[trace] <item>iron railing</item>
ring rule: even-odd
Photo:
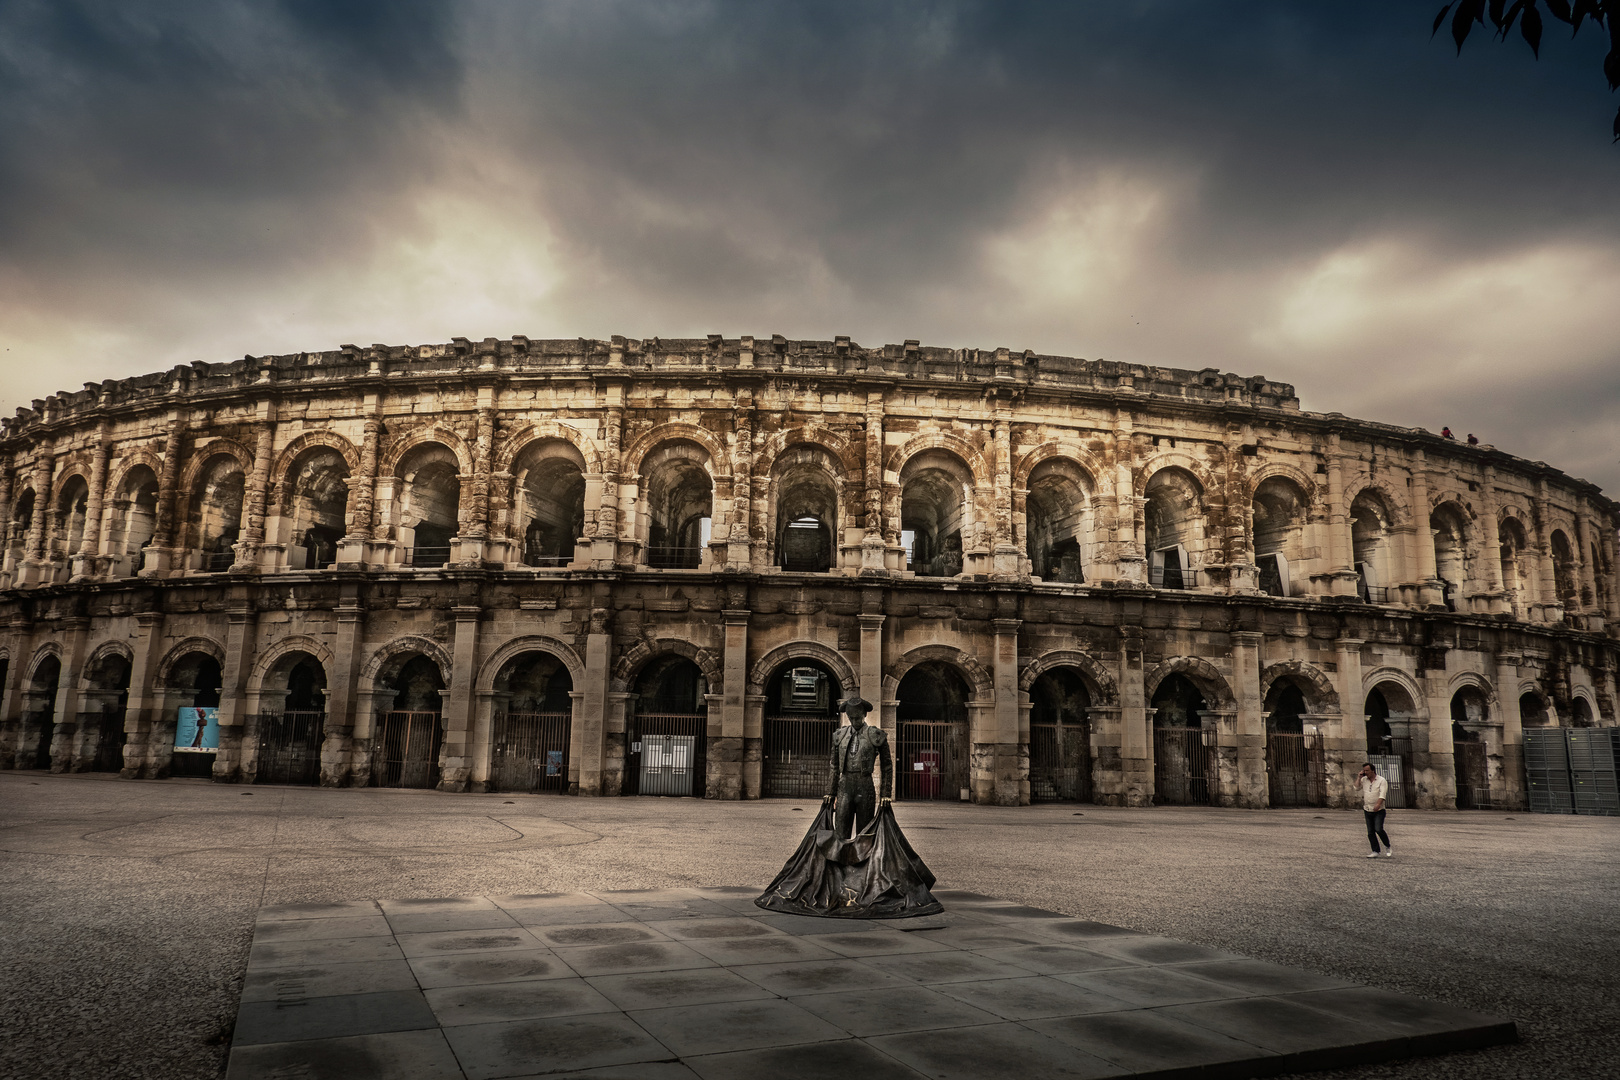
[[[911,720],[898,722],[897,740],[895,798],[905,800],[958,800],[962,789],[968,786],[967,765],[968,733],[966,724],[961,722]]]
[[[429,788],[436,786],[439,778],[439,756],[442,739],[441,713],[437,712],[411,711],[389,711],[378,715],[373,739],[371,785],[380,787]]]
[[[1155,727],[1154,744],[1155,802],[1167,805],[1213,805],[1215,770],[1213,748],[1204,744],[1205,732],[1201,727]]]
[[[1063,801],[1091,801],[1091,761],[1089,728],[1083,724],[1031,724],[1029,748],[1029,773],[1032,802]]]
[[[211,572],[227,571],[234,565],[236,557],[234,551],[212,552],[207,554],[205,562],[206,569]]]
[[[524,560],[524,565],[532,567],[566,567],[573,562],[574,555],[549,555],[527,554]]]
[[[417,546],[406,549],[405,556],[406,565],[415,568],[437,568],[448,564],[451,548],[447,545],[435,545],[433,546]]]
[[[1303,733],[1271,731],[1267,735],[1267,767],[1271,807],[1317,807],[1326,805],[1325,778],[1325,763],[1320,742],[1316,740],[1308,747]]]
[[[648,795],[703,796],[705,788],[707,715],[703,714],[639,714],[632,719],[625,773],[624,793]]]
[[[836,718],[824,716],[774,716],[763,719],[763,796],[768,797],[815,798],[827,794],[831,786],[831,745],[839,723]]]
[[[1470,809],[1480,810],[1491,809],[1492,805],[1489,792],[1487,762],[1487,746],[1483,741],[1457,740],[1454,744],[1454,757],[1456,780],[1456,805],[1459,810]]]
[[[259,742],[256,782],[313,785],[319,782],[325,713],[321,711],[287,711],[279,713],[261,713],[257,719]]]
[[[566,792],[568,788],[568,754],[571,730],[571,714],[565,713],[499,713],[494,716],[492,726],[492,747],[489,788],[498,791],[551,791]]]
[[[1178,589],[1190,589],[1199,587],[1207,583],[1205,572],[1199,569],[1161,566],[1154,567],[1150,566],[1148,570],[1148,583],[1155,588]]]
[[[702,548],[694,546],[648,546],[646,550],[648,567],[660,569],[696,569],[700,567]]]

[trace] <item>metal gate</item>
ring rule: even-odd
[[[968,786],[967,767],[967,728],[965,724],[945,721],[899,721],[898,726],[898,751],[896,767],[895,797],[904,800],[957,800]]]
[[[1325,806],[1325,765],[1320,746],[1306,747],[1304,734],[1298,733],[1270,731],[1267,738],[1267,767],[1271,807]]]
[[[626,794],[687,796],[705,794],[707,716],[703,714],[641,714],[634,717],[625,772]]]
[[[1204,744],[1204,730],[1199,727],[1155,727],[1154,735],[1155,802],[1164,805],[1213,805],[1211,775],[1215,772],[1212,749]]]
[[[823,716],[799,717],[777,716],[764,718],[763,743],[763,796],[768,797],[816,798],[828,793],[831,785],[831,745],[839,720]]]
[[[496,791],[566,791],[568,787],[568,752],[571,725],[569,713],[498,713],[492,720],[492,748],[489,788]]]
[[[1091,801],[1091,760],[1089,727],[1082,724],[1031,724],[1029,747],[1029,772],[1032,802],[1058,801],[1062,800]]]
[[[255,783],[318,784],[320,776],[320,754],[324,733],[324,711],[290,711],[281,713],[259,714],[258,719],[259,745]]]
[[[384,787],[429,788],[436,786],[439,776],[438,762],[442,735],[440,712],[390,711],[378,715],[373,742],[371,785]]]
[[[1410,771],[1400,755],[1368,755],[1367,762],[1373,765],[1378,774],[1386,780],[1388,787],[1385,803],[1387,808],[1400,809],[1409,806],[1406,791]]]
[[[104,772],[120,772],[124,765],[124,747],[127,741],[125,729],[125,710],[121,707],[116,711],[104,711],[100,717],[99,735],[93,771]]]
[[[1488,784],[1485,742],[1460,740],[1454,743],[1454,758],[1456,773],[1456,803],[1458,809],[1489,809],[1491,805]]]

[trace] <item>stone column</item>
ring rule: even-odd
[[[1007,403],[998,398],[995,403],[994,438],[994,507],[995,511],[993,557],[993,574],[1001,580],[1015,580],[1019,573],[1020,551],[1014,542],[1012,456],[1010,429],[1010,412]],[[1028,783],[1026,770],[1024,784]]]
[[[379,446],[382,424],[379,416],[380,400],[378,394],[366,394],[363,405],[366,411],[357,474],[349,481],[350,496],[345,535],[339,542],[335,563],[344,568],[356,568],[365,563],[387,561],[367,551],[373,536]]]
[[[590,611],[585,660],[586,669],[580,697],[575,704],[570,733],[570,793],[591,796],[620,794],[626,752],[623,701],[619,702],[615,737],[609,712],[611,693],[611,611],[606,605],[609,599],[605,593],[596,598],[598,605]]]
[[[1414,560],[1418,589],[1418,603],[1420,607],[1444,606],[1444,591],[1437,572],[1433,530],[1430,520],[1431,509],[1427,477],[1426,454],[1420,449],[1413,452],[1412,469],[1412,511],[1414,530]],[[1459,602],[1459,610],[1465,610]]]
[[[104,423],[99,434],[92,461],[83,538],[78,552],[70,553],[72,560],[71,576],[76,579],[97,575],[100,571],[99,560],[108,463],[111,445],[108,425]]]
[[[1354,779],[1367,754],[1365,742],[1365,697],[1362,692],[1361,649],[1365,640],[1343,633],[1336,641],[1338,671],[1336,680],[1340,706],[1338,718],[1326,718],[1320,723],[1325,775],[1326,798],[1328,807],[1343,808],[1355,806],[1353,791]]]
[[[718,739],[710,737],[707,752],[706,798],[733,800],[743,798],[743,773],[748,632],[751,615],[750,610],[727,608],[722,613],[724,628],[723,682],[720,712],[720,733]]]
[[[729,569],[743,571],[750,569],[752,562],[750,527],[752,515],[752,472],[754,456],[754,439],[752,418],[753,402],[751,389],[743,386],[736,391],[734,415],[734,441],[731,466],[733,480],[731,505],[726,533],[726,564]],[[838,549],[838,522],[831,523],[834,558]]]
[[[352,756],[357,718],[357,683],[362,664],[362,647],[365,624],[365,611],[359,600],[357,585],[345,585],[335,611],[336,630],[329,676],[324,734],[321,755],[320,784],[329,787],[347,786],[353,782]]]
[[[1456,787],[1453,738],[1447,673],[1444,669],[1427,671],[1419,680],[1424,689],[1429,718],[1425,742],[1414,737],[1414,768],[1418,807],[1425,809],[1456,809]]]
[[[247,479],[244,501],[244,525],[240,540],[235,546],[235,559],[232,569],[239,571],[254,570],[260,565],[260,554],[265,542],[270,482],[269,476],[271,464],[275,426],[270,402],[265,401],[260,406],[252,470]]]
[[[471,775],[473,687],[476,677],[480,607],[475,604],[458,604],[453,610],[455,624],[451,679],[445,695],[444,725],[445,731],[441,760],[439,791],[458,792],[467,790]]]
[[[80,686],[87,650],[89,620],[85,618],[70,618],[59,622],[53,635],[62,641],[63,646],[55,707],[53,734],[50,749],[50,771],[57,774],[72,771],[78,731],[81,693]]]
[[[1590,507],[1582,501],[1578,502],[1575,518],[1575,543],[1577,548],[1575,564],[1578,569],[1577,610],[1586,616],[1584,629],[1600,631],[1602,625],[1593,625],[1593,614],[1598,611],[1596,580],[1597,567],[1593,565],[1591,534],[1589,521]]]
[[[975,803],[1006,806],[1029,805],[1028,740],[1019,741],[1020,718],[1018,680],[1018,634],[1022,620],[1012,618],[992,619],[994,635],[992,651],[993,710],[975,718],[983,726],[972,732],[971,794]]]
[[[160,471],[154,535],[140,573],[140,577],[161,577],[181,562],[180,539],[176,534],[178,526],[178,492],[183,441],[187,423],[185,413],[177,410],[171,417]]]
[[[620,516],[621,452],[624,386],[613,382],[603,387],[607,405],[602,425],[603,450],[601,456],[602,479],[600,501],[593,534],[591,564],[594,569],[612,569],[617,564],[622,524]]]
[[[21,619],[16,619],[0,642],[6,646],[9,658],[0,687],[0,769],[15,768],[24,688],[25,658],[27,654],[27,639],[23,633]]]
[[[883,506],[884,401],[882,391],[868,391],[865,418],[864,481],[864,538],[862,542],[861,574],[882,574],[887,566],[886,548],[891,544],[898,546],[898,524],[891,530],[884,521]],[[867,697],[875,705],[880,703],[880,697]]]
[[[161,765],[154,759],[157,755],[150,742],[164,695],[155,684],[158,664],[161,658],[161,637],[164,615],[162,611],[142,611],[135,614],[137,630],[132,649],[133,657],[125,720],[126,741],[121,776],[130,779],[155,778],[160,767],[166,768],[168,755],[164,753]]]
[[[1486,595],[1485,599],[1487,611],[1492,614],[1500,614],[1509,610],[1502,576],[1500,551],[1501,543],[1495,484],[1495,472],[1493,467],[1487,466],[1484,470],[1481,487],[1482,505],[1480,519],[1482,526],[1482,545],[1484,549],[1480,556],[1485,568]]]
[[[219,718],[219,746],[213,766],[213,779],[217,782],[238,782],[244,778],[244,771],[256,775],[258,747],[249,741],[258,734],[258,719],[246,714],[247,683],[255,654],[257,613],[247,596],[245,587],[239,587],[232,598],[234,605],[227,613],[228,622],[225,660],[221,675]]]
[[[1152,736],[1146,701],[1140,602],[1126,603],[1119,629],[1121,655],[1118,681],[1120,697],[1120,759],[1125,788],[1124,803],[1131,806],[1148,806],[1152,804],[1155,789]]]
[[[1356,594],[1358,577],[1353,565],[1353,542],[1343,484],[1339,434],[1335,433],[1329,435],[1327,458],[1328,482],[1328,553],[1329,568],[1328,589],[1329,595],[1352,596]]]
[[[1267,771],[1267,740],[1260,686],[1263,634],[1250,631],[1238,631],[1231,634],[1236,712],[1234,739],[1236,748],[1238,780],[1237,805],[1248,808],[1269,807],[1269,777]]]
[[[474,442],[473,467],[467,511],[459,530],[460,547],[457,561],[463,564],[477,565],[482,563],[489,534],[489,517],[493,442],[497,422],[493,387],[478,388],[476,427]]]
[[[1522,718],[1519,702],[1518,655],[1500,651],[1495,657],[1496,669],[1493,681],[1496,687],[1502,736],[1502,765],[1500,777],[1491,778],[1491,796],[1493,804],[1508,809],[1521,810],[1527,808],[1527,796]]]
[[[1606,565],[1609,569],[1607,573],[1608,601],[1606,616],[1611,623],[1620,622],[1620,556],[1617,556],[1617,543],[1615,535],[1615,522],[1609,520],[1600,531],[1601,543]]]
[[[46,583],[50,577],[47,548],[48,522],[53,510],[52,480],[55,468],[54,441],[48,438],[42,442],[36,455],[32,481],[35,497],[33,517],[25,540],[24,558],[17,584],[26,585]]]
[[[12,561],[11,515],[12,511],[11,501],[14,473],[12,456],[8,453],[0,456],[0,590],[11,586],[10,576],[17,570]]]
[[[1533,500],[1534,531],[1533,543],[1537,556],[1539,601],[1534,608],[1537,613],[1536,621],[1558,624],[1562,621],[1563,608],[1556,582],[1556,574],[1551,552],[1549,517],[1548,485],[1546,479],[1542,477],[1537,484],[1537,493]]]
[[[1114,466],[1113,532],[1115,539],[1115,575],[1121,581],[1145,583],[1147,555],[1141,547],[1142,538],[1136,534],[1136,520],[1140,503],[1134,491],[1135,452],[1132,415],[1128,409],[1118,409],[1113,436]],[[1151,801],[1151,785],[1147,791]]]
[[[1225,436],[1225,461],[1224,490],[1221,494],[1225,507],[1224,559],[1228,567],[1228,589],[1235,593],[1255,593],[1259,591],[1259,572],[1254,552],[1252,519],[1253,510],[1249,492],[1246,459],[1242,452],[1245,436],[1243,427],[1229,424]]]
[[[884,700],[883,677],[883,627],[886,616],[875,611],[863,611],[857,617],[859,625],[859,695],[876,707],[881,707]],[[881,712],[877,720],[892,740],[898,738],[894,718]]]

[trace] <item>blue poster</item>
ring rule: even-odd
[[[218,708],[183,708],[178,710],[175,746],[176,750],[217,750],[219,745]]]
[[[563,755],[563,751],[557,750],[547,750],[547,758],[546,775],[551,776],[559,775],[561,771]]]

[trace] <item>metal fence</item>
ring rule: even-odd
[[[234,564],[236,557],[234,551],[208,553],[206,557],[206,570],[213,572],[228,571]]]
[[[1091,801],[1091,761],[1089,728],[1085,725],[1031,724],[1029,754],[1029,771],[1032,802],[1063,801]]]
[[[647,554],[647,564],[649,568],[670,569],[698,569],[701,561],[701,548],[682,546],[650,546],[645,549]]]
[[[898,726],[895,797],[904,800],[958,800],[968,785],[967,724],[945,721],[899,721]]]
[[[440,712],[406,711],[392,711],[379,714],[373,740],[371,785],[383,787],[428,788],[436,786],[439,778],[438,760],[442,738],[441,716]]]
[[[632,718],[625,774],[625,794],[685,796],[703,796],[705,788],[707,715],[703,714],[641,714]]]
[[[256,783],[319,784],[321,746],[324,735],[324,711],[288,711],[279,713],[260,713],[257,719],[259,738]]]
[[[1213,781],[1215,772],[1213,748],[1204,745],[1204,730],[1199,727],[1155,727],[1154,735],[1155,802],[1166,805],[1213,805]]]
[[[1307,748],[1304,734],[1272,731],[1267,734],[1266,758],[1271,807],[1317,807],[1326,805],[1325,776],[1325,761],[1320,743]]]
[[[417,546],[406,549],[405,556],[406,565],[413,568],[437,568],[448,564],[451,548],[447,545],[436,546]]]
[[[1454,743],[1454,758],[1456,778],[1456,804],[1458,809],[1491,809],[1491,802],[1488,781],[1486,753],[1487,749],[1485,742],[1460,740]]]
[[[497,791],[566,791],[568,787],[568,752],[571,729],[571,715],[567,713],[498,713],[493,717],[489,789]]]
[[[831,785],[831,745],[839,720],[824,716],[776,716],[765,718],[763,730],[763,796],[768,797],[813,798],[827,794]]]

